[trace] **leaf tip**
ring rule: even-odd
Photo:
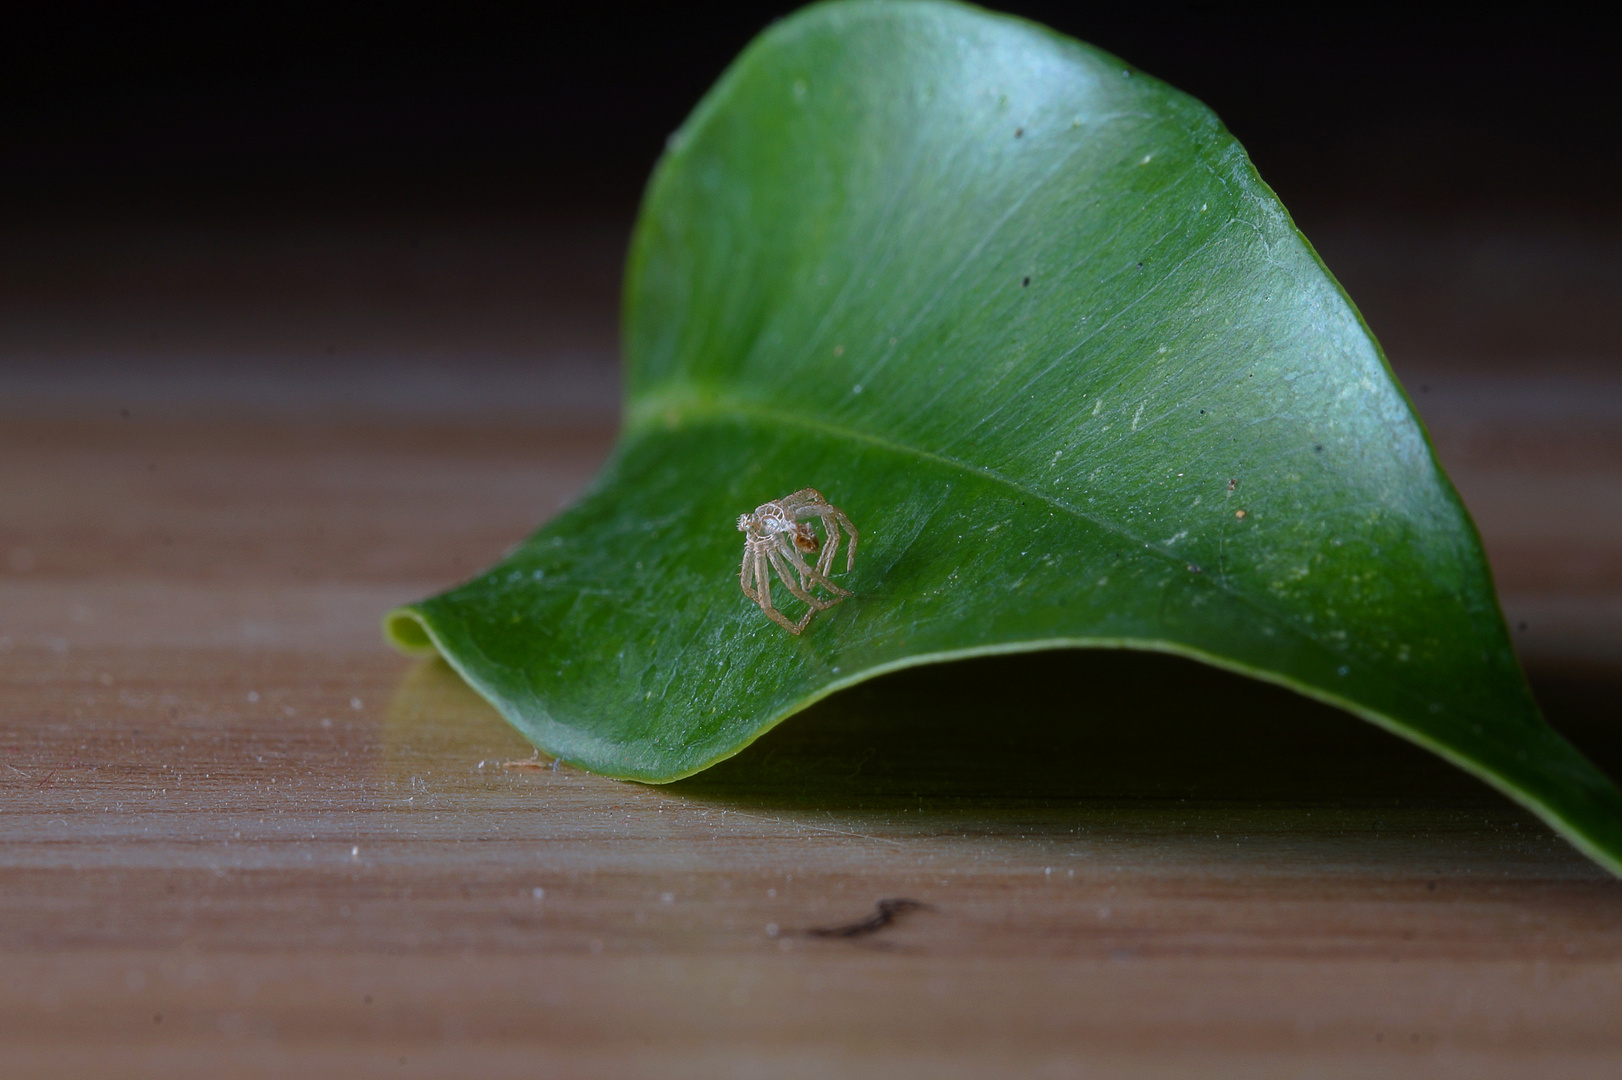
[[[411,607],[401,607],[392,610],[385,615],[382,626],[384,639],[397,650],[409,656],[429,656],[437,654],[439,650],[430,636],[420,613]]]

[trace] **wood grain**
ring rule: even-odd
[[[549,767],[439,662],[407,662],[380,645],[380,613],[474,571],[580,489],[611,442],[607,426],[498,416],[328,416],[155,408],[126,418],[100,406],[0,421],[0,1074],[11,1076],[631,1076],[1612,1077],[1622,1068],[1622,888],[1528,816],[1466,776],[1362,723],[1270,688],[1168,658],[1102,653],[1003,658],[902,673],[826,701],[707,774],[659,789]],[[1520,637],[1549,710],[1613,775],[1619,770],[1617,644],[1583,628],[1609,625],[1622,576],[1616,428],[1470,410],[1431,421],[1486,534],[1511,609],[1545,611]],[[921,902],[872,933],[820,937],[807,931],[861,922],[886,898]]]

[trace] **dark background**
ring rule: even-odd
[[[381,207],[438,212],[515,206],[528,213],[538,199],[571,200],[626,214],[664,140],[738,49],[793,4],[740,3],[720,5],[576,5],[563,16],[547,5],[289,8],[281,5],[111,6],[50,5],[8,19],[0,38],[4,100],[1,183],[11,213],[191,214],[202,210],[238,214]],[[1327,4],[1266,10],[1203,3],[1073,4],[1048,2],[1002,5],[1115,53],[1207,102],[1223,117],[1288,204],[1316,214],[1337,201],[1413,213],[1508,212],[1516,205],[1577,214],[1613,213],[1619,176],[1613,44],[1592,25],[1548,4],[1446,15],[1415,9],[1374,17]]]
[[[642,185],[664,141],[739,48],[792,4],[430,8],[217,4],[162,8],[40,5],[0,29],[0,401],[35,407],[98,396],[124,405],[214,398],[245,407],[411,407],[415,404],[614,409],[617,302],[621,261]],[[1414,8],[1376,17],[1318,4],[1266,10],[1207,4],[1010,4],[1009,8],[1101,46],[1206,101],[1229,124],[1369,320],[1404,379],[1429,386],[1448,373],[1616,375],[1615,312],[1622,307],[1622,167],[1610,42],[1591,25],[1545,5],[1451,17]]]

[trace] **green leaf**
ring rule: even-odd
[[[742,54],[672,140],[650,183],[630,254],[624,312],[629,401],[620,444],[588,495],[491,569],[461,587],[390,614],[387,633],[403,650],[436,650],[540,748],[597,773],[661,783],[727,758],[810,702],[885,671],[966,656],[1079,646],[1163,650],[1290,687],[1422,744],[1519,799],[1606,867],[1622,872],[1622,795],[1542,721],[1512,653],[1476,534],[1366,326],[1232,137],[1206,107],[1108,55],[1025,22],[943,3],[847,3],[813,7],[769,29]],[[862,530],[855,570],[836,579],[856,594],[792,637],[740,592],[738,514],[808,485],[818,488]]]

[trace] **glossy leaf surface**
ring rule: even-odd
[[[819,697],[889,669],[977,654],[1078,646],[1139,648],[1184,654],[1334,703],[1441,753],[1520,799],[1614,871],[1622,862],[1622,796],[1542,721],[1513,656],[1476,535],[1369,331],[1233,139],[1206,107],[1103,53],[1030,24],[951,4],[847,4],[814,7],[768,30],[741,56],[676,135],[652,178],[631,250],[624,303],[628,406],[620,445],[588,495],[496,566],[460,587],[390,615],[389,634],[404,650],[436,649],[542,749],[598,773],[650,781],[675,780],[729,755]],[[857,566],[836,579],[857,594],[791,637],[739,591],[737,515],[804,486],[816,486],[863,530]]]

